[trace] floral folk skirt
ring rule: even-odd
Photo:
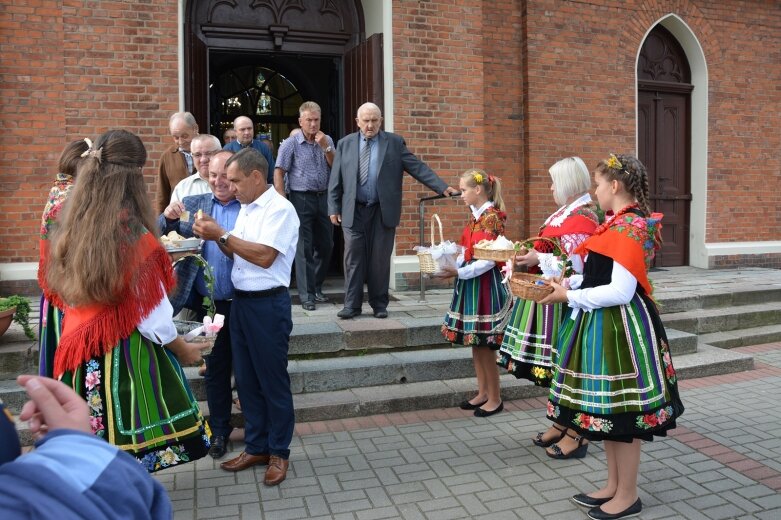
[[[47,377],[53,377],[53,361],[56,348],[59,343],[62,327],[63,311],[54,305],[47,299],[41,295],[39,330],[39,375]]]
[[[506,328],[497,363],[518,378],[528,379],[539,386],[549,387],[552,374],[551,352],[553,343],[558,333],[561,320],[562,304],[543,305],[531,300],[516,298],[509,321]]]
[[[487,346],[496,351],[501,345],[505,326],[509,317],[512,303],[512,297],[506,285],[501,283],[502,276],[498,268],[494,268],[475,278],[457,280],[451,304],[442,327],[442,334],[450,343],[468,346]]]
[[[560,328],[559,339],[553,350],[553,375],[547,410],[548,418],[563,426],[573,428],[586,437],[595,440],[614,440],[630,442],[634,439],[652,440],[654,435],[665,437],[667,430],[675,428],[677,418],[685,411],[678,392],[676,374],[671,358],[668,341],[654,304],[647,298],[636,294],[630,303],[586,312],[569,309]]]
[[[128,338],[120,340],[116,347],[102,357],[91,359],[74,371],[64,373],[62,380],[85,398],[89,406],[91,427],[94,433],[132,455],[151,473],[156,471],[202,458],[208,452],[210,432],[176,357],[168,350],[144,338],[137,330]]]

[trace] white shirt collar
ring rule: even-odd
[[[493,201],[488,200],[480,208],[476,208],[470,205],[470,208],[475,219],[478,220],[482,214],[486,210],[494,205]]]

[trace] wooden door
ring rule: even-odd
[[[344,131],[345,135],[358,130],[355,121],[357,109],[365,102],[372,102],[379,106],[384,114],[383,79],[383,35],[378,33],[373,35],[366,40],[347,51],[343,56],[344,86]]]
[[[691,199],[689,167],[689,93],[667,92],[659,90],[640,90],[639,95],[638,117],[639,143],[639,159],[646,165],[649,174],[650,204],[653,210],[664,213],[662,233],[664,244],[655,261],[655,266],[679,266],[688,264],[689,220]]]

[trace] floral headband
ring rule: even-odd
[[[482,184],[484,181],[484,177],[482,173],[476,171],[472,173],[473,178],[477,184]],[[489,183],[493,184],[495,180],[494,176],[488,174],[487,179]]]
[[[84,138],[85,143],[88,145],[88,149],[80,155],[83,158],[89,156],[96,158],[99,163],[102,161],[102,148],[94,149],[92,141],[88,138]]]
[[[629,175],[629,172],[616,156],[616,155],[611,153],[609,158],[606,162],[607,167]]]

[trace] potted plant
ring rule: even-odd
[[[16,295],[5,297],[0,297],[0,334],[4,333],[10,324],[11,320],[21,325],[26,336],[31,340],[35,340],[35,334],[29,322],[30,304],[28,299],[24,297]]]

